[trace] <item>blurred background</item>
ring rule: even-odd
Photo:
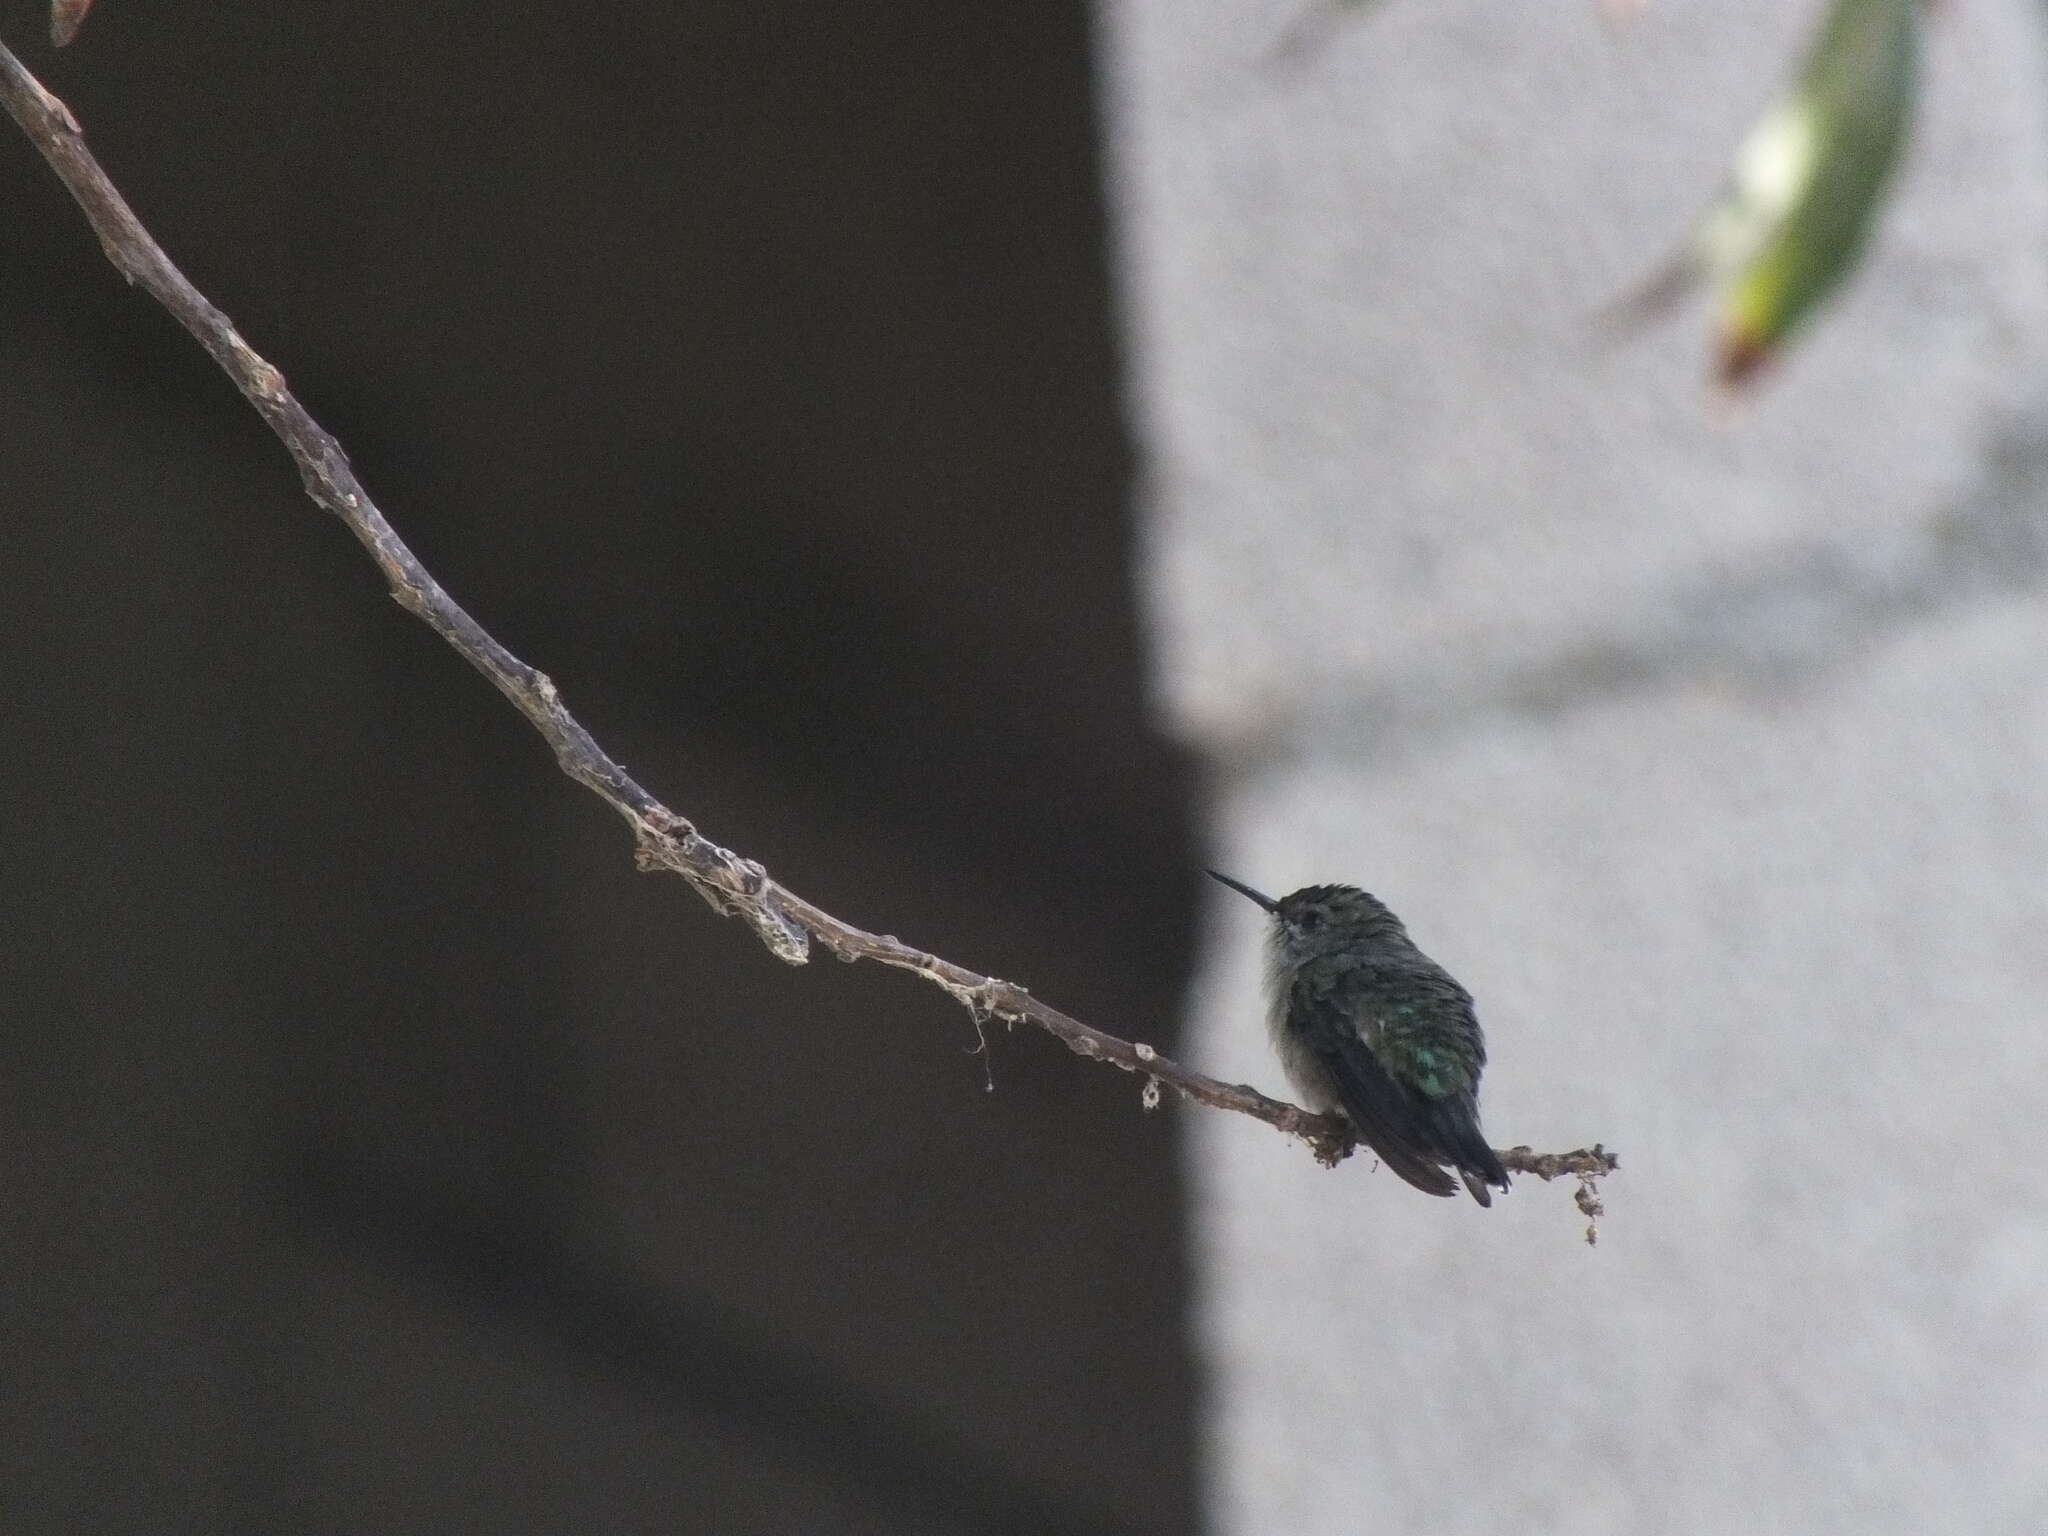
[[[1622,29],[1596,4],[1381,3],[1305,21],[1297,0],[1121,0],[1040,6],[130,4],[105,0],[62,55],[18,0],[0,33],[78,114],[110,172],[185,272],[280,366],[428,565],[655,793],[831,911],[1020,983],[1087,1020],[1278,1091],[1257,1022],[1255,912],[1196,881],[1205,858],[1268,890],[1342,878],[1372,887],[1481,999],[1493,1140],[1621,1151],[1597,1250],[1563,1189],[1525,1180],[1493,1210],[1423,1199],[1359,1159],[1332,1176],[1263,1126],[1177,1107],[1141,1114],[1134,1083],[1024,1031],[989,1041],[940,993],[867,967],[784,967],[674,882],[635,875],[625,832],[457,657],[402,613],[228,385],[153,303],[125,288],[25,140],[0,160],[0,484],[12,518],[0,623],[0,890],[1,1529],[9,1531],[1426,1532],[2037,1531],[2048,1523],[2048,1205],[2030,1172],[2048,984],[2048,618],[2048,79],[2033,0],[1941,7],[1913,146],[1862,272],[1794,353],[1741,402],[1714,399],[1700,312],[1613,345],[1590,318],[1668,254],[1812,29],[1819,7],[1658,1]]]
[[[1477,996],[1491,1043],[1485,1119],[1496,1145],[1609,1143],[1622,1156],[1597,1250],[1582,1246],[1563,1189],[1524,1181],[1492,1211],[1406,1198],[1387,1176],[1326,1178],[1260,1127],[1189,1116],[1197,1339],[1208,1386],[1204,1467],[1215,1529],[1259,1533],[2036,1532],[2048,1528],[2048,1204],[2029,1165],[2048,1068],[2048,689],[2044,272],[2048,272],[2042,10],[2030,0],[1928,7],[1915,133],[1860,271],[1784,359],[1739,399],[1712,394],[1709,305],[1617,341],[1594,318],[1667,257],[1818,26],[1823,6],[1655,0],[1619,29],[1595,5],[1377,4],[1287,62],[1254,65],[1290,11],[1236,0],[1125,0],[1108,6],[1105,103],[1143,480],[1144,586],[1166,709],[1217,770],[1209,814],[1222,867],[1269,890],[1340,876],[1367,883]],[[1255,910],[1219,891],[1191,1005],[1192,1055],[1225,1076],[1272,1073],[1255,1029]]]
[[[634,873],[629,838],[476,674],[393,605],[353,541],[306,502],[281,451],[183,333],[119,278],[12,124],[0,160],[0,470],[11,536],[0,632],[7,753],[0,964],[4,1388],[0,1528],[9,1531],[1121,1531],[1193,1525],[1195,1427],[1176,1117],[1139,1113],[1136,1084],[1035,1035],[998,1035],[984,1060],[970,1019],[934,988],[863,967],[786,968],[675,882]],[[1130,567],[1129,471],[1109,304],[1086,15],[1079,2],[963,14],[957,6],[103,4],[69,51],[50,51],[39,5],[7,5],[4,37],[77,112],[110,172],[183,269],[275,360],[427,563],[502,640],[546,669],[608,748],[674,805],[832,911],[1029,985],[1090,1020],[1166,1045],[1190,962],[1192,771],[1149,722]]]

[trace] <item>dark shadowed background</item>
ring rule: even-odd
[[[304,500],[283,452],[184,334],[119,279],[41,161],[9,123],[0,135],[0,720],[0,1322],[5,1334],[0,1526],[9,1531],[1139,1532],[1192,1526],[1194,1450],[1174,1113],[1140,1114],[1136,1084],[1033,1035],[998,1036],[985,1063],[966,1015],[933,989],[865,967],[786,968],[674,881],[635,874],[627,835],[478,676],[394,606],[346,533]],[[49,50],[42,6],[8,0],[3,36],[78,114],[103,162],[176,261],[285,372],[430,567],[505,643],[550,673],[597,736],[671,805],[832,911],[1005,977],[1115,1031],[1170,1044],[1191,934],[1190,773],[1149,725],[1130,583],[1129,455],[1120,418],[1082,4],[302,4],[104,0],[70,51]]]

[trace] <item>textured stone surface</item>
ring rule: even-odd
[[[1710,409],[1699,310],[1611,352],[1587,340],[1586,317],[1668,250],[1801,41],[1815,7],[1663,5],[1612,33],[1594,7],[1382,4],[1274,63],[1291,6],[1109,0],[1103,38],[1137,412],[1153,490],[1149,591],[1169,709],[1219,763],[1218,860],[1269,890],[1338,877],[1374,888],[1476,993],[1495,1048],[1485,1105],[1495,1141],[1558,1148],[1602,1137],[1623,1153],[1599,1250],[1584,1249],[1566,1189],[1525,1182],[1493,1212],[1420,1198],[1360,1162],[1330,1177],[1261,1126],[1193,1116],[1204,1344],[1214,1373],[1213,1506],[1222,1532],[2035,1531],[2048,1519],[2048,1211],[2028,1163],[2048,1054],[2048,772],[2043,255],[2048,251],[2048,102],[2036,8],[2011,0],[1944,7],[1932,31],[1922,127],[1897,198],[1859,281],[1743,412]],[[1208,1068],[1278,1087],[1257,1026],[1255,915],[1219,895],[1195,1022]]]

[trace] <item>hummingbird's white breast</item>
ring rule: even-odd
[[[1336,1085],[1324,1066],[1288,1022],[1289,1000],[1294,967],[1289,957],[1276,942],[1268,958],[1267,990],[1268,998],[1267,1027],[1269,1038],[1289,1084],[1304,1107],[1319,1114],[1339,1113],[1342,1109]]]

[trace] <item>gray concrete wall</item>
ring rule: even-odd
[[[1339,878],[1375,889],[1477,994],[1493,1047],[1485,1114],[1496,1145],[1610,1143],[1624,1156],[1597,1251],[1585,1248],[1567,1190],[1526,1180],[1493,1211],[1420,1197],[1361,1158],[1330,1175],[1261,1125],[1191,1114],[1215,1526],[1223,1532],[2036,1532],[2048,1527],[2048,1202],[2034,1161],[2048,1067],[2048,284],[2048,97],[2037,9],[2019,0],[1968,0],[1935,18],[1921,127],[1895,204],[1855,287],[1744,410],[1712,409],[1699,309],[1615,352],[1590,344],[1586,318],[1669,250],[1802,42],[1818,7],[1657,0],[1635,27],[1608,30],[1594,5],[1387,0],[1275,64],[1298,0],[1103,0],[1104,83],[1136,416],[1150,486],[1149,593],[1164,701],[1218,768],[1215,835],[1223,866],[1269,890]],[[1219,891],[1194,1016],[1194,1055],[1209,1071],[1281,1087],[1258,1028],[1256,913]]]

